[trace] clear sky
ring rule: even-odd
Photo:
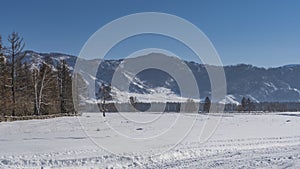
[[[197,26],[205,33],[215,46],[224,64],[227,65],[242,63],[252,64],[258,66],[271,67],[289,64],[300,64],[300,0],[231,0],[183,0],[179,1],[175,0],[90,0],[87,1],[79,0],[4,0],[1,1],[0,28],[0,33],[5,41],[8,34],[16,30],[20,35],[24,37],[26,44],[26,49],[34,50],[40,52],[60,52],[74,55],[78,55],[83,45],[90,36],[101,27],[109,22],[122,16],[139,12],[161,12],[173,14],[188,20]],[[132,42],[132,48],[127,51],[117,50],[122,49],[122,45],[116,48],[111,57],[119,58],[143,47],[162,47],[165,42],[174,43],[164,38],[149,37],[148,44],[136,43],[141,42],[137,36]],[[178,49],[175,42],[173,47],[168,48],[170,51]],[[158,42],[162,43],[162,46],[157,45]]]

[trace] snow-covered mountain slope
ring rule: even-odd
[[[180,97],[180,96],[174,93],[174,92],[167,88],[161,87],[157,87],[150,90],[153,92],[144,94],[133,92],[127,92],[121,91],[115,88],[114,87],[112,91],[113,95],[113,100],[120,103],[129,102],[129,97],[133,97],[136,98],[136,101],[141,102],[147,103],[156,102],[160,102],[164,103],[169,102],[184,102],[188,99],[186,98]],[[200,100],[195,99],[194,101],[195,101],[199,102]]]
[[[300,65],[295,64],[274,68],[259,68],[251,65],[241,64],[240,65],[230,66],[225,66],[224,68],[226,76],[227,86],[227,94],[226,99],[221,101],[225,103],[236,103],[241,101],[242,97],[248,97],[256,102],[272,101],[287,102],[300,101]],[[136,75],[131,83],[129,90],[129,93],[138,94],[146,94],[150,97],[155,97],[155,95],[149,96],[154,93],[156,94],[161,93],[159,97],[176,97],[169,94],[174,94],[180,97],[180,92],[177,82],[168,73],[155,69],[146,69]],[[95,77],[87,72],[80,72],[86,75],[83,76],[87,82],[96,81],[96,88],[99,88],[99,84],[103,83],[107,84],[111,83],[112,78],[115,71],[123,60],[103,60],[99,66]],[[202,100],[211,93],[210,80],[204,65],[192,62],[185,62],[193,73],[197,81],[200,94]],[[58,53],[37,53],[32,51],[28,51],[26,59],[28,62],[32,62],[34,57],[43,60],[47,57],[51,58],[55,65],[60,59],[65,59],[71,69],[73,69],[76,62],[77,57]],[[83,63],[89,66],[96,66],[99,60],[83,60]],[[125,95],[124,91],[120,90],[119,96]],[[123,72],[125,77],[126,76],[130,75],[130,72]],[[94,93],[90,93],[92,100],[95,95]],[[162,89],[169,92],[161,92]],[[117,100],[125,100],[125,98]]]

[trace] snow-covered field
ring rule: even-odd
[[[99,113],[86,113],[79,117],[64,117],[52,119],[9,122],[0,122],[0,168],[129,168],[300,168],[300,113],[287,113],[255,114],[226,114],[198,115],[186,113],[166,113],[162,114],[156,113],[108,113],[105,119]],[[217,121],[217,129],[213,133],[213,127],[204,128],[213,135],[207,140],[202,140],[201,134],[208,119]]]

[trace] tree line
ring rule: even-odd
[[[256,112],[289,112],[287,111],[293,112],[300,111],[300,102],[260,102],[258,103],[253,101],[249,98],[243,97],[240,104],[235,104],[231,103],[227,104],[219,103],[212,102],[209,97],[206,97],[204,101],[199,103],[190,98],[183,102],[156,102],[148,103],[140,102],[133,96],[129,97],[129,102],[125,103],[112,103],[114,102],[107,103],[103,102],[98,104],[98,108],[95,104],[91,104],[85,105],[90,108],[89,111],[97,111],[105,109],[106,112],[115,112],[122,111],[131,112],[138,111],[142,112],[147,111],[151,106],[159,108],[157,109],[150,109],[155,112],[162,111],[161,107],[165,107],[163,109],[164,112],[181,112],[179,111],[190,113],[194,113],[196,112],[201,113],[205,113],[214,112],[212,113],[225,112],[229,113],[232,112],[243,112],[247,113]],[[215,108],[211,109],[212,105]],[[136,110],[132,109],[135,108]]]
[[[1,116],[13,116],[36,115],[44,115],[60,113],[68,113],[75,112],[72,97],[72,75],[70,69],[69,69],[65,60],[61,60],[57,63],[53,65],[53,60],[49,57],[47,57],[42,60],[37,56],[30,61],[26,59],[26,52],[23,51],[25,44],[23,38],[15,31],[7,37],[8,46],[4,46],[0,35],[0,96],[1,94],[0,103],[1,106],[0,111]]]

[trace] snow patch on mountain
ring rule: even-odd
[[[278,88],[271,82],[264,82],[264,84],[268,87],[272,88],[274,90],[278,90]]]
[[[219,102],[219,103],[224,104],[234,104],[239,105],[240,104],[238,100],[237,102],[237,98],[233,95],[227,95],[225,98],[220,101]]]

